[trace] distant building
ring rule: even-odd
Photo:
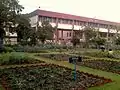
[[[57,26],[57,29],[55,33],[53,39],[59,43],[66,42],[66,43],[70,42],[71,38],[72,38],[73,32],[77,33],[79,29],[81,41],[84,41],[84,31],[80,30],[85,26],[88,25],[86,26],[91,26],[95,28],[99,28],[100,36],[102,37],[106,37],[108,36],[107,33],[109,30],[109,37],[113,36],[114,34],[115,36],[116,30],[116,26],[120,25],[120,23],[108,21],[97,19],[85,17],[73,15],[61,13],[49,11],[43,10],[40,10],[38,9],[30,13],[30,20],[31,26],[37,29],[37,24],[41,25],[41,22],[44,21],[48,20],[54,28],[54,26]]]

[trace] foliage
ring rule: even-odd
[[[99,37],[94,37],[96,38],[92,38],[90,41],[97,46],[101,47],[99,46],[101,45],[105,45],[106,39]]]
[[[73,36],[72,40],[70,41],[72,42],[74,47],[78,44],[80,43],[80,39],[76,36]]]
[[[58,51],[64,49],[64,50],[67,49],[71,49],[72,47],[71,46],[61,45],[48,43],[46,44],[42,44],[31,46],[27,45],[23,46],[22,45],[18,45],[8,46],[11,47],[17,52],[27,52],[40,53],[45,53],[46,52],[47,53],[46,49],[47,50],[51,50],[52,49],[54,51]]]
[[[117,59],[118,58],[113,55],[115,54],[112,55],[107,52],[109,51],[103,51],[105,52],[99,51],[97,52],[84,52],[83,55],[85,55],[93,57],[106,58],[104,57],[109,58],[113,58]]]
[[[97,37],[91,40],[91,42],[95,43],[97,45],[104,45],[106,41],[106,39],[99,37]]]
[[[37,45],[38,40],[37,33],[34,29],[31,29],[30,36],[30,40],[29,45],[31,45],[32,46]]]
[[[72,56],[73,55],[63,54],[39,54],[35,56],[38,56],[51,59],[54,60],[64,61],[68,61],[70,59],[68,58]]]
[[[86,27],[82,30],[84,30],[85,35],[85,39],[88,43],[92,38],[96,37],[96,30],[94,28],[88,27]]]
[[[105,70],[103,71],[108,71],[120,74],[120,62],[114,61],[110,61],[98,59],[97,60],[91,59],[92,60],[87,60],[80,63],[77,65],[81,65],[85,66],[96,69]]]
[[[6,47],[6,45],[3,50],[3,52],[14,52],[14,49],[10,47]]]
[[[18,15],[19,15],[23,8],[21,5],[20,6],[18,0],[0,0],[0,37],[2,41],[2,43],[0,40],[0,47],[0,48],[4,48],[2,47],[1,46],[2,45],[3,45],[3,37],[5,33],[4,29],[9,28],[9,29],[13,27],[15,24],[17,14]],[[1,33],[2,30],[3,33]]]
[[[46,64],[42,65],[42,63],[40,66],[36,67],[17,68],[13,68],[9,69],[0,70],[0,77],[3,78],[1,77],[5,76],[6,80],[8,83],[9,88],[11,88],[13,90],[21,90],[25,89],[26,90],[30,90],[35,89],[35,90],[39,89],[44,90],[51,90],[55,89],[60,90],[71,90],[72,88],[77,89],[83,90],[88,88],[89,87],[100,85],[110,82],[112,81],[110,79],[106,79],[102,77],[95,76],[91,74],[86,73],[77,71],[77,79],[75,82],[73,79],[73,70],[63,67],[51,64]],[[6,88],[8,88],[7,86]]]
[[[47,40],[46,39],[50,40],[53,39],[53,33],[55,29],[56,28],[53,28],[51,24],[47,21],[43,21],[41,25],[41,26],[38,27],[37,35],[39,40],[43,43]]]
[[[0,55],[0,65],[8,65],[21,64],[27,64],[36,62],[36,60],[32,58],[28,57],[28,55],[27,54],[12,52],[14,53],[4,53]]]
[[[91,39],[96,37],[97,33],[95,28],[89,27],[88,26],[84,28],[83,29],[85,37],[85,47],[88,47],[91,40]]]
[[[20,45],[13,48],[16,52],[23,52],[36,53],[47,53],[47,51],[44,51],[46,50],[42,47],[36,46],[22,46]]]
[[[115,39],[115,43],[116,45],[120,45],[120,35],[119,37]]]

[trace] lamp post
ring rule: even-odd
[[[74,74],[73,72],[74,76],[73,74],[74,78],[74,81],[76,81],[77,77],[76,64],[78,62],[82,62],[82,57],[80,56],[73,56],[69,58],[69,63],[75,64],[74,65]]]

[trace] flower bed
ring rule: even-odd
[[[39,66],[30,67],[12,68],[0,70],[0,79],[1,83],[5,89],[6,90],[72,90],[73,87],[76,90],[85,90],[90,87],[103,85],[104,84],[109,82],[113,82],[109,79],[106,79],[103,77],[94,76],[94,75],[82,72],[77,71],[77,79],[75,82],[73,79],[73,70],[63,67],[57,65],[49,64],[42,64]]]
[[[102,70],[116,73],[120,74],[120,62],[114,61],[100,60],[96,59],[98,60],[87,60],[79,63],[78,61],[77,64],[80,65],[86,66],[91,68],[98,69]]]

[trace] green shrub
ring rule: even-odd
[[[108,51],[102,52],[103,51],[98,51],[96,52],[84,52],[83,55],[94,57],[105,58],[113,58],[117,59],[117,56],[116,58],[113,52],[113,55],[109,54]]]
[[[13,48],[9,47],[4,47],[3,52],[14,52],[15,50]]]
[[[4,53],[0,55],[0,64],[3,65],[8,65],[17,64],[21,64],[26,63],[26,64],[30,62],[30,60],[31,60],[33,59],[27,56],[29,55],[21,53],[17,53],[13,52],[14,53]]]

